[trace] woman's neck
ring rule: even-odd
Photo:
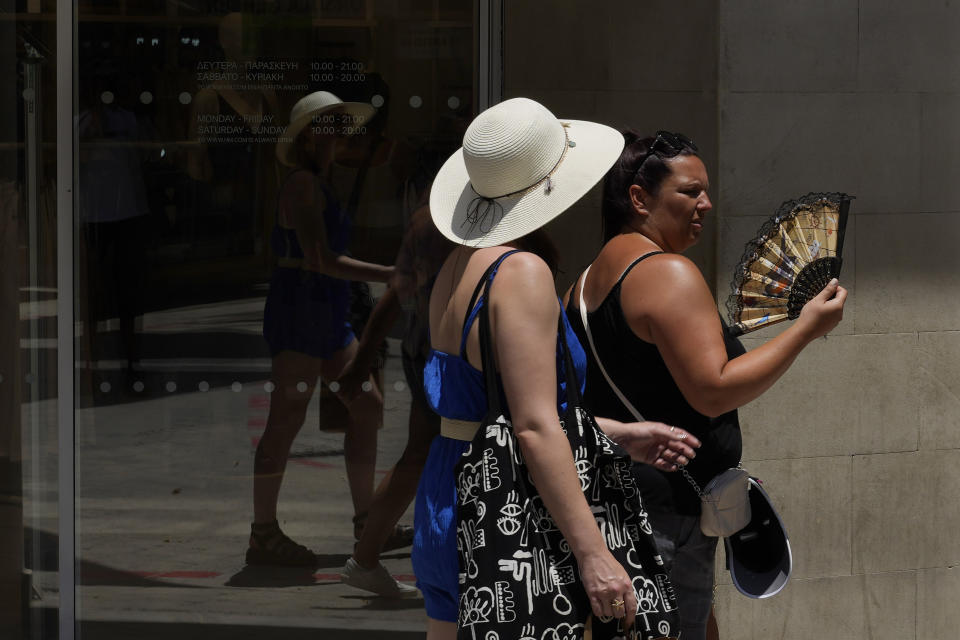
[[[641,243],[646,245],[650,245],[650,248],[670,253],[675,253],[654,231],[643,226],[635,227],[628,224],[621,229],[620,235],[625,241],[633,243]]]

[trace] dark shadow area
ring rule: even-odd
[[[78,561],[77,572],[78,584],[85,586],[167,587],[174,586],[181,588],[202,588],[195,585],[168,582],[94,562],[81,559]],[[25,545],[25,566],[35,571],[58,572],[58,536],[52,533],[27,527],[24,531]],[[31,551],[36,548],[45,550],[41,557],[34,558]]]
[[[316,584],[314,569],[306,567],[279,567],[247,565],[228,579],[223,585],[230,587],[277,587],[312,586]]]
[[[24,623],[22,636],[22,640],[35,640],[40,637],[44,640],[57,640],[59,637],[59,617],[57,608],[43,607],[35,607],[28,610],[24,617]]]
[[[338,571],[345,563],[351,554],[317,554],[317,568],[336,568]],[[399,551],[394,553],[383,553],[379,556],[380,560],[410,559],[410,551]]]
[[[121,622],[99,621],[80,621],[78,638],[89,640],[169,640],[174,637],[180,640],[263,640],[267,638],[281,638],[285,640],[381,640],[388,637],[394,640],[422,638],[423,632],[388,630],[372,630],[314,627],[305,628],[274,626],[202,624],[193,623]]]
[[[350,555],[350,554],[317,554],[317,568],[335,568],[338,570],[343,567]]]
[[[265,296],[269,279],[269,267],[264,264],[257,264],[254,268],[246,271],[236,266],[231,269],[210,267],[201,273],[191,272],[177,275],[187,280],[178,280],[176,276],[154,272],[149,274],[145,287],[151,294],[145,297],[144,312],[159,311],[197,305],[205,305],[236,300]],[[200,276],[208,276],[212,282],[203,282]]]
[[[420,598],[416,598],[394,599],[382,597],[372,594],[365,594],[358,591],[357,595],[341,596],[342,600],[354,601],[356,602],[363,601],[367,602],[357,610],[364,611],[395,611],[424,609],[424,601]],[[338,611],[343,609],[330,606],[314,606],[310,610],[319,611]]]
[[[223,585],[231,587],[279,587],[306,586],[332,584],[337,581],[318,581],[316,575],[318,569],[325,570],[319,572],[324,574],[338,573],[350,556],[349,554],[316,554],[317,562],[315,568],[280,567],[247,565],[231,576]],[[411,556],[409,552],[380,555],[381,559],[407,559]]]
[[[77,637],[86,640],[182,640],[262,640],[266,638],[280,638],[287,640],[379,640],[386,638],[393,640],[406,640],[423,639],[423,631],[383,630],[366,630],[354,628],[298,627],[188,623],[101,621],[81,621],[77,625]],[[24,630],[23,640],[35,640],[37,632],[42,629],[42,639],[47,640],[58,640],[58,610],[54,608],[36,608],[31,611],[30,622]],[[423,606],[422,600],[393,601],[381,598],[373,598],[362,610],[377,610],[381,611],[414,609]]]
[[[340,457],[344,455],[344,448],[334,449],[320,449],[315,447],[311,447],[298,451],[291,451],[288,457],[289,459],[300,458]]]
[[[91,562],[81,560],[78,567],[78,583],[82,586],[117,586],[142,588],[147,587],[172,587],[188,589],[204,589],[202,586],[179,583],[173,583],[160,580],[155,580],[137,573],[130,572]]]
[[[166,358],[189,357],[193,358],[218,357],[269,358],[270,354],[266,343],[260,334],[238,333],[223,331],[205,331],[201,333],[148,333],[140,334],[143,358]],[[115,346],[115,357],[119,357],[119,346]],[[255,320],[259,321],[259,314]]]

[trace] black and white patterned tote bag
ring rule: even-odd
[[[489,413],[456,468],[460,570],[459,640],[582,640],[591,607],[581,581],[575,557],[540,498],[527,469],[512,428],[501,409],[490,332],[487,300],[481,310],[480,339],[488,396]],[[628,633],[621,628],[621,619],[592,618],[592,639],[599,640],[633,637],[646,639],[676,636],[679,632],[675,597],[653,539],[651,529],[632,474],[630,456],[602,432],[591,415],[582,408],[573,362],[568,351],[562,317],[559,330],[566,367],[567,410],[562,423],[573,453],[581,487],[610,551],[631,576],[638,604],[636,623]]]

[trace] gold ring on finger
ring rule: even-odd
[[[624,600],[620,599],[615,599],[610,602],[611,606],[617,608],[624,607]]]

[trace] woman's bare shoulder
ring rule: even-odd
[[[715,310],[713,294],[696,263],[681,255],[665,253],[642,260],[624,279],[621,291],[621,303],[627,316],[634,319],[630,326],[642,327],[641,319],[650,320],[657,318],[666,321],[681,309],[688,313]]]
[[[543,289],[548,289],[554,298],[556,295],[552,273],[546,262],[538,256],[530,252],[520,251],[505,258],[497,270],[495,281],[503,286],[520,291],[526,291],[531,294]]]
[[[656,255],[652,255],[637,264],[626,277],[624,281],[624,287],[647,286],[661,287],[670,289],[705,286],[706,282],[698,266],[691,260],[683,255],[672,253],[662,253]]]
[[[310,171],[305,169],[299,169],[289,174],[283,183],[280,198],[282,207],[289,210],[306,207],[313,209],[324,206],[326,202],[326,198],[320,178]]]

